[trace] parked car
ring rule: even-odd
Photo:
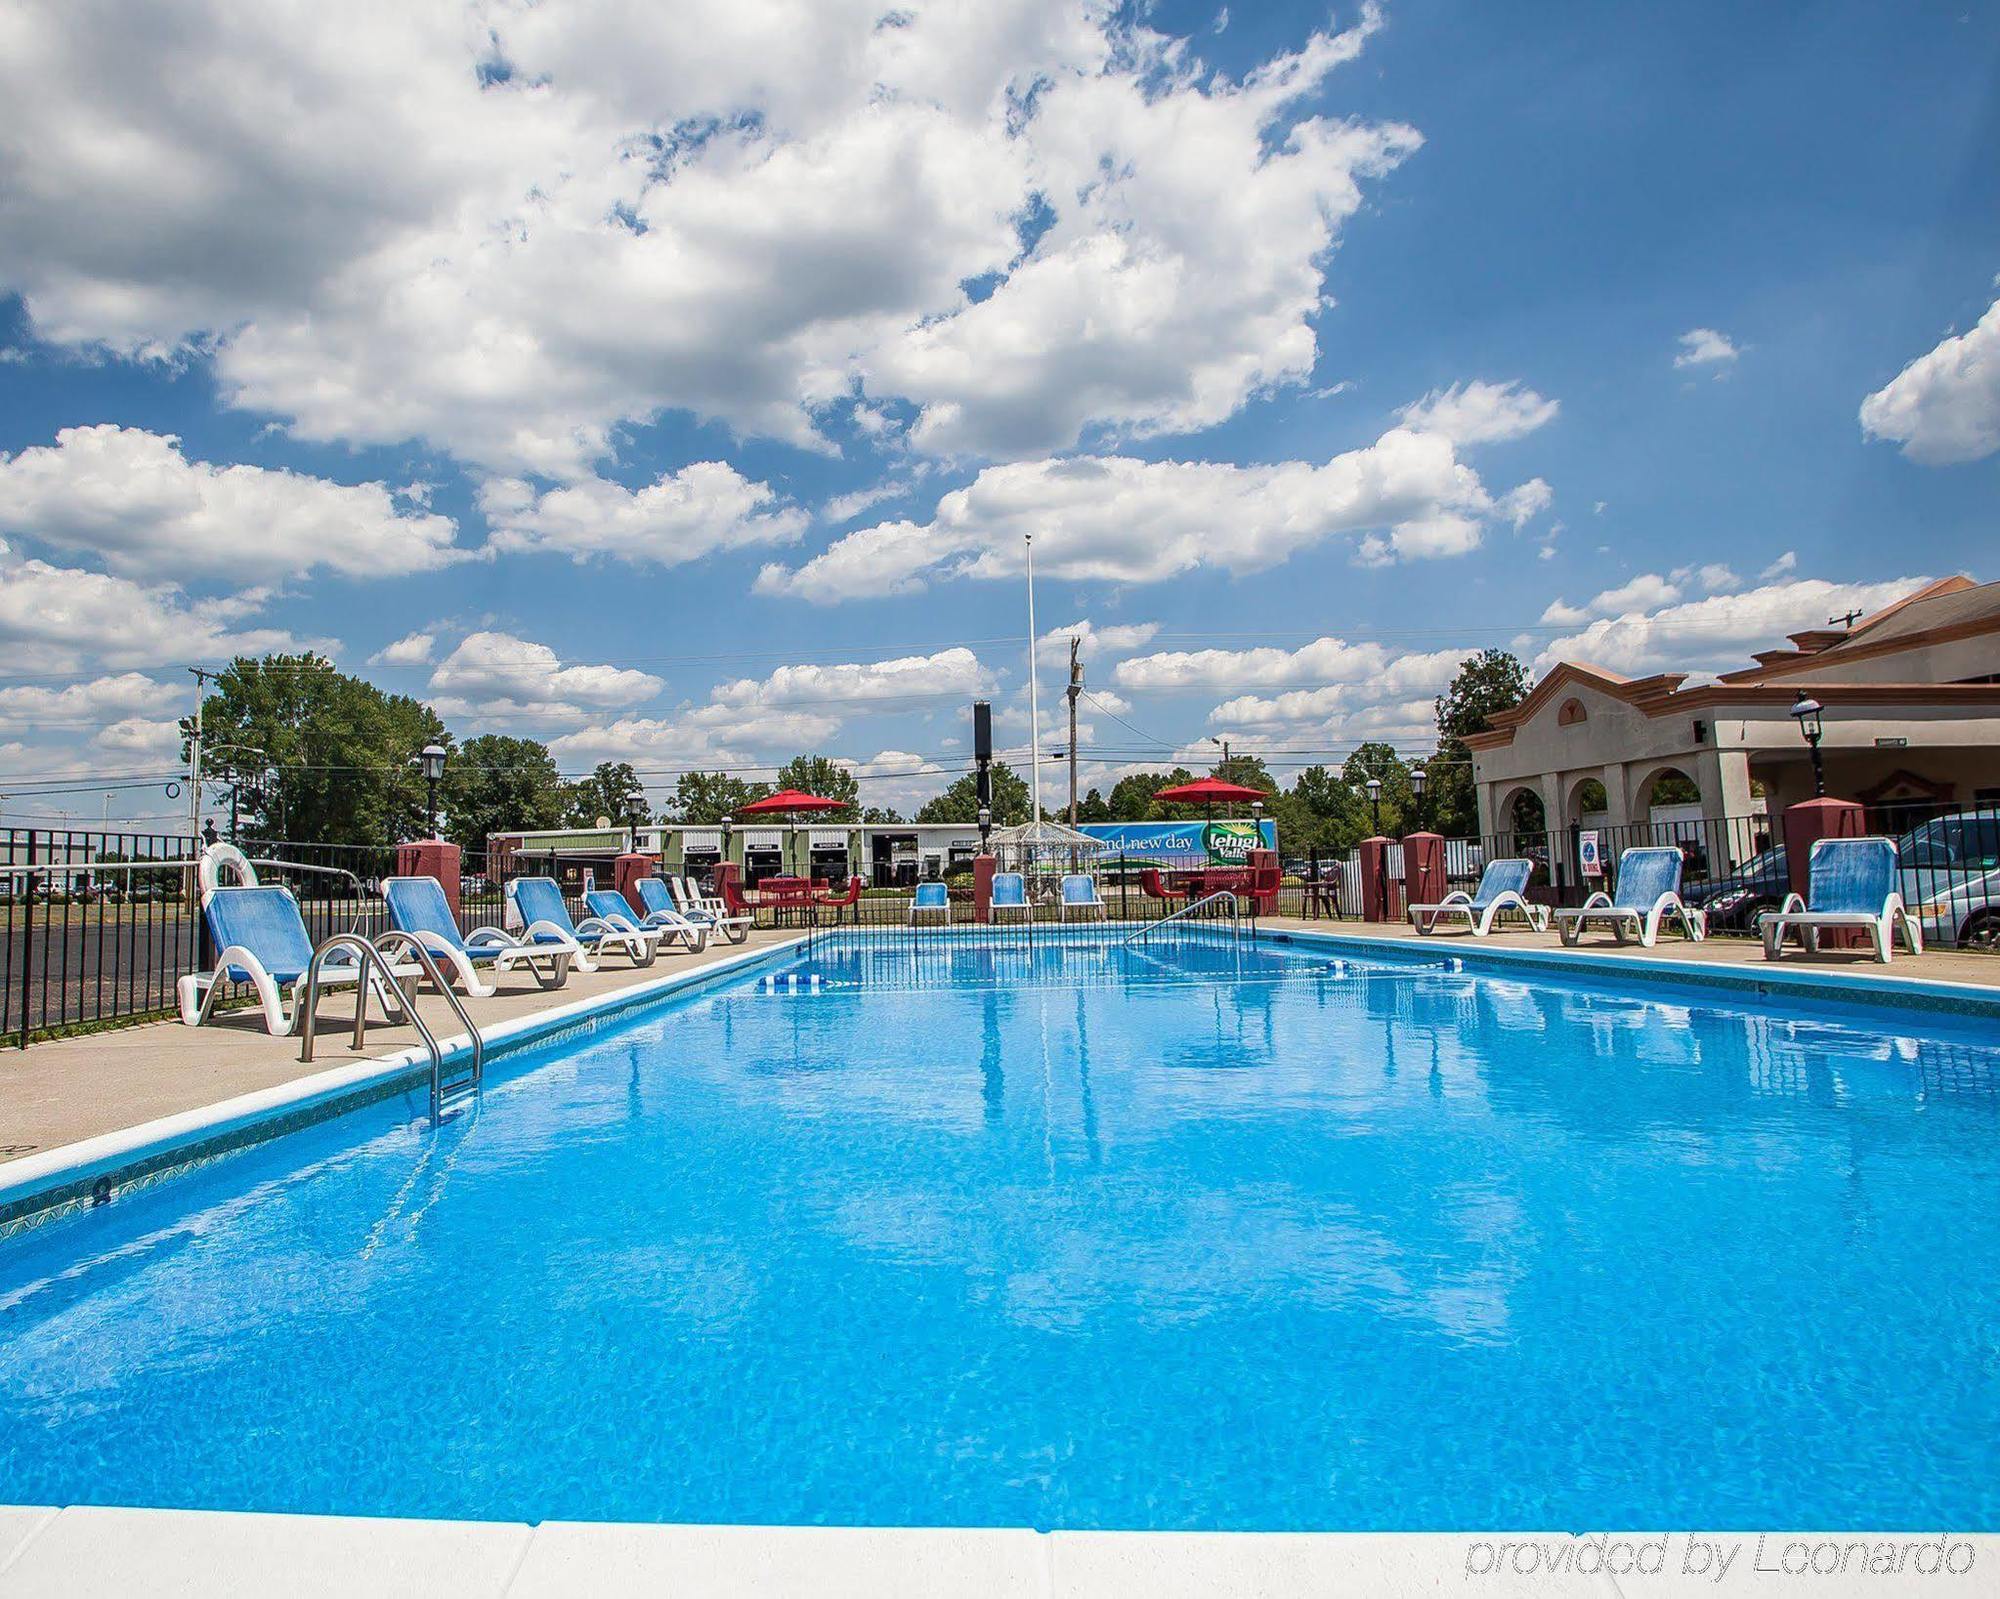
[[[1991,950],[2000,947],[2000,807],[1936,817],[1897,839],[1903,898],[1909,915],[1919,923],[1926,943]]]
[[[1709,882],[1690,884],[1683,892],[1688,905],[1704,910],[1711,930],[1750,933],[1757,931],[1757,920],[1766,910],[1778,910],[1790,888],[1787,855],[1783,844],[1756,855],[1729,874]]]

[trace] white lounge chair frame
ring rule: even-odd
[[[1534,932],[1545,932],[1548,925],[1548,909],[1527,900],[1518,890],[1503,890],[1483,906],[1476,905],[1474,895],[1464,890],[1453,890],[1435,904],[1409,906],[1407,913],[1414,928],[1421,935],[1427,936],[1435,930],[1439,919],[1447,917],[1463,918],[1473,936],[1483,938],[1491,934],[1498,919],[1506,913],[1519,914]]]
[[[1677,916],[1687,939],[1698,942],[1706,939],[1706,911],[1688,906],[1676,890],[1661,894],[1648,909],[1617,905],[1610,893],[1600,890],[1593,892],[1581,906],[1555,912],[1558,935],[1565,947],[1576,947],[1587,925],[1601,924],[1609,930],[1616,944],[1625,944],[1630,934],[1636,934],[1641,947],[1655,947],[1661,928]]]
[[[560,989],[583,951],[575,941],[563,936],[562,942],[532,943],[491,925],[478,927],[461,935],[463,947],[455,945],[431,928],[398,928],[417,941],[449,970],[469,997],[492,998],[498,991],[497,985],[481,978],[473,955],[492,952],[492,968],[496,977],[519,965],[527,967],[539,987],[548,990]],[[389,878],[384,883],[385,903],[389,885],[406,879]],[[560,930],[544,922],[544,929],[561,937]],[[586,962],[575,966],[579,970],[592,970]]]
[[[1022,883],[1022,902],[1002,904],[995,900],[989,902],[989,919],[992,924],[997,925],[1003,920],[1003,914],[1017,916],[1031,923],[1034,919],[1034,904],[1028,893],[1025,875],[1020,873],[998,874],[1011,877]]]
[[[731,914],[720,897],[703,893],[689,876],[661,877],[669,896],[685,919],[698,923],[705,922],[734,944],[744,943],[754,925],[754,916],[747,913]]]
[[[1824,931],[1867,931],[1878,963],[1890,964],[1896,930],[1900,928],[1907,953],[1914,956],[1923,952],[1922,926],[1909,915],[1901,893],[1893,890],[1887,894],[1880,913],[1861,911],[1809,912],[1805,897],[1791,891],[1777,912],[1765,911],[1758,921],[1766,959],[1774,962],[1782,957],[1785,932],[1797,930],[1804,953],[1819,954],[1819,934]],[[1815,855],[1822,843],[1831,842],[1825,839],[1814,844]]]
[[[175,982],[179,1019],[188,1026],[205,1024],[221,991],[237,981],[231,971],[242,971],[257,995],[270,1036],[292,1036],[300,1020],[299,1002],[307,972],[280,984],[256,953],[246,946],[232,944],[222,949],[211,971],[184,974]],[[234,886],[257,888],[271,886],[292,897],[282,885],[261,885],[252,864],[234,845],[217,844],[206,847],[196,869],[204,903],[216,889]],[[397,984],[421,976],[421,968],[410,962],[385,964],[395,982],[385,985],[378,970],[369,970],[368,987],[392,1021],[403,1017],[408,1000]],[[328,963],[319,970],[319,988],[353,985],[359,978],[361,963]],[[235,875],[233,885],[222,878],[225,871]]]

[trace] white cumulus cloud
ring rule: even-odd
[[[52,446],[34,446],[0,459],[0,528],[54,549],[94,555],[115,573],[135,577],[219,576],[243,583],[299,575],[321,567],[352,577],[382,578],[441,567],[468,555],[454,544],[455,524],[443,516],[401,506],[384,483],[344,485],[290,471],[187,460],[176,437],[110,424],[63,428]]]
[[[1740,357],[1742,349],[1725,334],[1712,328],[1695,328],[1680,335],[1678,339],[1679,348],[1673,359],[1673,366],[1678,369],[1703,366],[1728,367]]]
[[[768,485],[748,480],[725,462],[694,463],[635,491],[596,476],[539,493],[520,479],[491,479],[480,486],[480,503],[492,529],[491,541],[498,550],[560,553],[580,562],[599,555],[666,568],[722,551],[795,541],[810,520],[804,511],[785,505]]]
[[[1871,583],[1838,583],[1817,579],[1798,579],[1767,584],[1757,588],[1605,616],[1574,633],[1549,641],[1532,664],[1539,675],[1561,659],[1586,663],[1634,676],[1668,670],[1711,674],[1751,665],[1751,651],[1781,645],[1787,634],[1826,626],[1827,618],[1855,607],[1868,612],[1898,599],[1929,581],[1921,575]]]
[[[1925,465],[1939,465],[1971,461],[2000,450],[2000,300],[1995,301],[1971,331],[1947,338],[1904,368],[1888,385],[1866,397],[1859,411],[1865,435],[1901,443],[1904,456]]]
[[[918,589],[941,577],[1012,578],[1025,567],[1024,534],[1035,533],[1038,572],[1057,579],[1155,582],[1207,567],[1239,574],[1264,569],[1330,537],[1367,534],[1354,548],[1363,561],[1455,555],[1477,546],[1483,520],[1500,510],[1474,470],[1459,460],[1444,434],[1396,428],[1373,443],[1317,465],[1299,461],[1257,466],[1093,456],[1014,463],[987,468],[969,485],[942,497],[929,524],[900,520],[851,532],[797,568],[767,564],[757,580],[757,590],[824,603]]]
[[[1439,432],[1461,446],[1517,439],[1542,427],[1558,414],[1559,402],[1544,397],[1518,382],[1494,383],[1476,380],[1433,391],[1397,413],[1404,425],[1415,430]]]
[[[415,631],[392,642],[368,657],[368,665],[410,667],[429,664],[433,659],[437,636],[431,631]]]
[[[829,420],[903,432],[919,451],[1015,457],[1071,447],[1087,429],[1155,435],[1219,422],[1261,389],[1305,380],[1315,365],[1327,259],[1371,181],[1420,146],[1415,129],[1326,115],[1317,102],[1380,24],[1372,3],[1346,32],[1320,31],[1232,76],[1125,10],[1053,0],[776,3],[771,0],[576,0],[561,7],[457,0],[202,0],[151,8],[25,0],[9,9],[0,61],[0,286],[20,292],[35,337],[139,359],[211,354],[222,395],[313,440],[391,444],[416,437],[497,473],[582,478],[608,453],[618,426],[681,408],[735,430],[830,450]]]
[[[566,664],[551,647],[503,632],[481,630],[467,635],[433,670],[428,684],[443,715],[477,713],[496,717],[561,721],[581,718],[588,710],[634,705],[655,697],[665,685],[662,679],[639,670],[608,665]]]

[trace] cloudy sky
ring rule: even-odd
[[[1034,533],[1047,709],[1073,632],[1085,639],[1084,745],[1091,779],[1230,739],[1288,773],[1374,736],[1423,748],[1432,700],[1462,653],[1490,643],[1632,671],[1727,669],[1778,635],[1954,570],[1992,579],[2000,457],[2000,11],[1940,6],[1255,5],[577,0],[19,2],[0,12],[0,782],[6,819],[162,815],[193,664],[305,645],[437,706],[457,732],[531,732],[570,770],[627,758],[661,791],[689,766],[748,771],[810,748],[857,761],[871,802],[910,805],[965,762],[965,702],[992,696],[1005,742],[1026,743],[1025,534]]]

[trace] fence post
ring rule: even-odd
[[[1121,842],[1119,861],[1120,867],[1119,875],[1120,893],[1120,921],[1129,920],[1129,875],[1124,847]]]
[[[19,1047],[24,1050],[28,1047],[30,1032],[29,1009],[33,960],[36,843],[34,829],[27,832],[25,887],[21,973],[19,1031]]]

